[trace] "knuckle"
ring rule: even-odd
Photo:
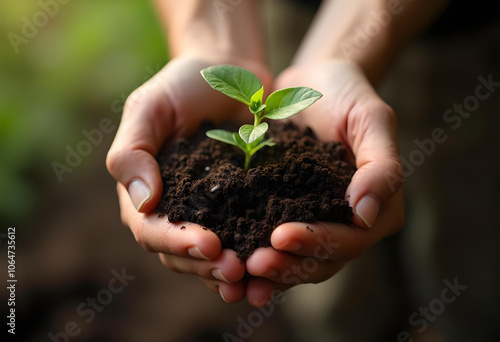
[[[383,101],[379,99],[374,100],[363,103],[358,103],[351,111],[352,119],[358,120],[367,124],[374,121],[386,123],[390,127],[397,127],[397,117],[394,110],[387,104]]]
[[[106,157],[106,166],[109,173],[116,179],[118,175],[118,171],[123,163],[123,161],[126,161],[127,159],[126,153],[122,150],[118,151],[112,148],[108,151],[108,153]]]
[[[147,242],[146,235],[144,232],[144,222],[139,222],[136,227],[130,227],[133,233],[135,239],[138,244],[145,250],[149,252],[155,252],[155,250],[154,249],[150,247],[149,243]]]
[[[385,181],[390,180],[396,185],[392,187],[391,195],[395,193],[402,186],[404,179],[404,172],[399,156],[395,154],[395,155],[384,160],[384,165],[383,163],[382,168],[384,175]]]
[[[109,173],[112,174],[113,174],[116,167],[116,158],[117,160],[116,154],[113,150],[109,150],[107,154],[105,164],[106,162],[106,167]]]
[[[138,244],[144,249],[149,252],[153,252],[152,251],[144,241],[144,240],[141,234],[135,233],[137,234],[134,234],[135,239]]]
[[[123,116],[129,115],[129,113],[133,111],[136,107],[143,99],[147,93],[147,91],[145,91],[145,87],[144,84],[133,91],[127,98],[124,105]]]
[[[397,122],[397,118],[395,112],[391,106],[382,101],[377,101],[377,102],[373,104],[373,108],[371,109],[370,114],[377,117],[379,119],[381,119],[395,125]]]

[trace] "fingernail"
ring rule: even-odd
[[[188,254],[193,257],[195,258],[209,260],[209,258],[204,255],[197,246],[195,246],[188,249]]]
[[[221,287],[219,287],[219,293],[221,297],[224,302],[229,303],[225,298],[222,291]]]
[[[227,283],[230,283],[223,274],[221,270],[219,269],[215,269],[210,273],[217,279],[223,281]]]
[[[356,214],[370,229],[375,221],[378,215],[380,208],[380,201],[375,195],[369,194],[359,200],[356,206]]]
[[[141,209],[145,202],[151,198],[151,191],[147,185],[143,181],[139,179],[134,179],[130,184],[128,188],[128,192],[133,204],[138,211]]]

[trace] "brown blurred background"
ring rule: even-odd
[[[415,161],[416,140],[428,139],[436,128],[443,129],[448,138],[406,176],[407,223],[402,232],[367,251],[337,276],[321,285],[308,285],[287,294],[287,300],[267,316],[243,302],[228,306],[193,277],[177,274],[163,268],[156,256],[143,251],[120,221],[115,186],[103,163],[120,119],[121,109],[127,96],[169,61],[162,31],[149,1],[114,0],[67,1],[47,10],[37,1],[4,1],[0,2],[0,181],[1,325],[2,341],[52,341],[66,341],[66,329],[75,335],[67,341],[224,341],[224,332],[237,336],[245,331],[241,322],[252,323],[246,341],[398,341],[398,334],[407,330],[416,341],[500,341],[500,305],[499,210],[500,86],[456,127],[442,119],[445,112],[474,94],[480,76],[500,82],[500,26],[498,20],[469,28],[470,17],[460,17],[464,30],[433,30],[407,48],[379,88],[382,97],[395,109],[400,121],[401,157]],[[262,15],[270,50],[270,64],[276,73],[286,66],[314,13],[314,7],[283,0],[262,1]],[[7,334],[7,229],[16,227],[16,335]],[[410,320],[411,315],[439,299],[446,280],[468,287],[421,331]],[[79,149],[86,154],[64,173],[56,163],[67,165],[66,156]],[[104,120],[111,127],[93,142],[83,131],[95,133]],[[88,299],[97,298],[102,303],[91,310]],[[127,276],[121,281],[109,282],[124,272]],[[16,41],[25,33],[31,38]]]

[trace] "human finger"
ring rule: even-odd
[[[246,264],[247,272],[252,275],[266,278],[274,282],[284,284],[297,285],[305,283],[319,283],[329,278],[344,266],[345,262],[321,259],[310,256],[305,257],[276,250],[272,248],[259,248],[247,259]]]
[[[402,171],[397,144],[396,129],[396,117],[391,108],[378,98],[355,105],[350,111],[347,121],[347,133],[350,146],[355,156],[357,169],[346,191],[346,197],[354,211],[353,221],[357,226],[368,228],[372,227],[378,216],[381,208],[402,187]]]
[[[161,197],[163,185],[158,164],[155,157],[160,148],[171,131],[173,123],[173,109],[168,99],[158,89],[143,96],[146,97],[125,108],[119,128],[107,156],[106,165],[111,175],[124,186],[136,210],[140,212],[149,212],[155,208]]]
[[[225,249],[215,258],[209,261],[164,254],[160,254],[160,259],[163,265],[172,270],[178,272],[195,274],[207,279],[222,281],[226,283],[234,283],[241,280],[245,274],[245,265],[237,258],[236,254],[233,250]]]
[[[214,292],[219,294],[223,300],[227,303],[235,303],[241,301],[245,296],[245,281],[241,280],[235,283],[226,283],[222,281],[213,280],[200,277],[200,279],[205,285],[209,289]]]
[[[170,254],[185,257],[191,257],[199,259],[211,260],[217,257],[221,250],[221,244],[220,240],[212,231],[205,229],[199,225],[188,222],[169,222],[166,217],[160,218],[157,213],[138,213],[135,209],[129,196],[125,188],[122,184],[118,183],[117,187],[119,198],[122,220],[125,225],[129,226],[137,242],[145,249],[151,252]]]
[[[368,248],[386,236],[396,232],[402,227],[404,220],[404,206],[403,191],[399,190],[382,208],[378,217],[372,229],[367,229],[361,228],[355,225],[347,226],[342,224],[329,222],[304,223],[300,222],[291,222],[285,223],[277,227],[273,232],[271,236],[271,243],[274,248],[278,250],[303,256],[310,256],[320,259],[326,259],[340,261],[345,261],[350,260],[360,255]]]

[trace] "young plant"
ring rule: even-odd
[[[256,75],[243,68],[230,65],[218,65],[201,70],[202,76],[213,89],[217,90],[230,97],[248,105],[250,111],[254,116],[254,125],[246,124],[241,126],[238,132],[231,132],[220,129],[210,130],[206,133],[208,137],[239,147],[245,154],[244,170],[249,170],[251,157],[263,147],[276,145],[270,139],[264,140],[269,125],[261,120],[265,119],[278,120],[288,118],[307,108],[323,96],[320,92],[306,87],[295,87],[278,90],[269,95],[264,103],[263,100],[264,89]]]

